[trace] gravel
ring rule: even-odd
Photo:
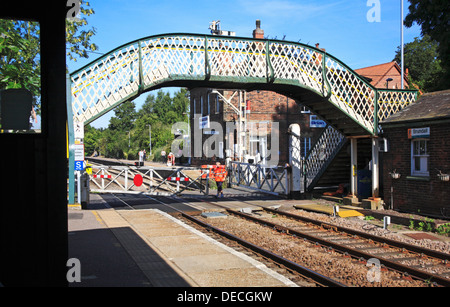
[[[406,237],[397,231],[387,230],[384,229],[367,221],[356,218],[336,218],[323,214],[304,211],[306,210],[290,209],[287,212],[310,218],[315,219],[338,226],[344,227],[364,232],[402,242],[434,250],[441,252],[450,254],[450,242],[439,241],[426,239],[418,240]]]
[[[411,281],[403,279],[400,274],[389,271],[381,271],[379,282],[371,282],[369,274],[373,271],[365,263],[351,258],[346,258],[334,251],[331,251],[299,238],[294,238],[275,231],[267,227],[261,226],[233,216],[228,216],[227,218],[215,219],[207,219],[207,222],[213,225],[273,252],[324,275],[328,276],[350,286],[373,287],[408,287],[412,286],[417,287],[426,286],[423,282],[417,281]],[[322,217],[327,223],[326,217]]]

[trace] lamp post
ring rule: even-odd
[[[401,0],[401,88],[404,89],[404,0]]]
[[[151,134],[151,125],[149,125],[149,144],[150,152],[149,154],[151,157],[152,153],[152,149]]]
[[[388,90],[389,88],[389,82],[394,80],[392,78],[388,78],[387,80],[386,78],[386,86]]]

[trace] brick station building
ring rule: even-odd
[[[383,166],[383,175],[384,201],[392,209],[405,212],[416,213],[441,218],[450,218],[450,181],[445,181],[449,178],[440,174],[450,174],[450,90],[425,94],[415,103],[400,111],[381,123],[383,130],[382,137],[387,139],[389,146],[388,152],[381,154]]]
[[[226,157],[244,162],[249,160],[267,162],[272,159],[271,152],[277,151],[277,164],[282,165],[289,161],[289,138],[288,129],[291,124],[299,124],[301,128],[302,156],[306,156],[309,150],[317,140],[325,127],[325,123],[318,118],[305,107],[286,96],[269,91],[257,90],[249,92],[229,90],[218,90],[220,95],[216,94],[214,89],[203,88],[190,89],[191,163],[195,165],[210,164],[216,161],[224,162]],[[209,146],[203,147],[206,141],[212,137],[217,130],[221,130],[223,135],[219,137],[219,144],[215,144],[214,152],[208,152]],[[253,32],[253,38],[264,39],[264,31],[260,27],[260,22],[256,21],[256,28]],[[199,132],[202,119],[214,123],[210,127]],[[223,98],[229,100],[234,107],[225,102]],[[238,129],[240,120],[243,128]],[[217,125],[221,125],[219,129],[214,129]],[[241,119],[237,110],[241,112]],[[201,142],[198,140],[201,134]],[[268,156],[267,161],[263,159]],[[239,143],[242,150],[239,150]]]

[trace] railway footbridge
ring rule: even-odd
[[[73,122],[88,124],[122,103],[134,99],[145,92],[165,87],[177,86],[190,88],[199,87],[254,90],[270,90],[287,96],[308,107],[329,125],[317,144],[313,148],[305,163],[308,170],[308,188],[312,188],[348,139],[352,146],[352,166],[356,164],[356,139],[363,137],[372,139],[372,159],[374,163],[373,182],[373,195],[378,196],[378,175],[377,171],[379,122],[416,100],[418,92],[409,90],[384,90],[376,89],[340,60],[322,50],[304,44],[292,42],[238,37],[176,33],[150,36],[120,46],[80,69],[70,74],[68,78],[68,94],[69,142],[73,145]],[[69,181],[73,183],[74,154],[70,149],[70,172]],[[356,192],[356,178],[352,177],[352,192]]]

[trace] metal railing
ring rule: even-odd
[[[306,186],[306,190],[311,190],[314,186],[333,159],[338,153],[347,140],[343,134],[329,125],[323,132],[309,153],[305,160]]]
[[[268,166],[259,164],[255,164],[236,162],[230,162],[229,177],[230,183],[236,185],[274,195],[289,195],[289,178],[287,170],[282,167],[276,166]]]

